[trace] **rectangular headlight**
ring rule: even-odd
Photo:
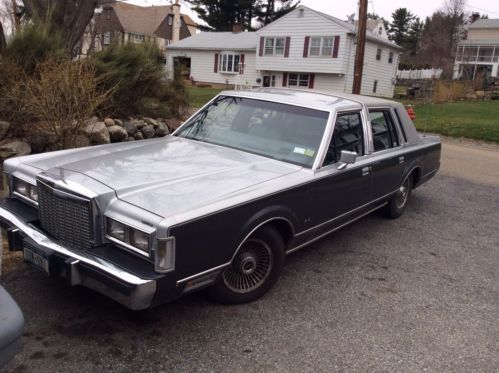
[[[170,237],[163,240],[157,240],[157,249],[155,255],[155,271],[161,273],[168,272],[174,270],[175,266],[175,237]]]
[[[147,233],[134,229],[130,229],[130,245],[131,245],[141,250],[148,252],[149,250],[149,237],[150,237]]]
[[[121,241],[126,242],[126,229],[127,227],[123,224],[112,219],[108,218],[107,219],[107,234],[112,237]]]
[[[13,181],[14,187],[14,191],[20,195],[29,199],[35,202],[38,202],[38,196],[37,189],[36,185],[33,185],[25,181],[18,178],[14,178]]]
[[[107,235],[113,238],[122,242],[131,249],[136,249],[140,251],[144,252],[144,254],[149,255],[150,249],[150,236],[149,234],[134,228],[110,218],[106,218],[107,223],[106,230]]]

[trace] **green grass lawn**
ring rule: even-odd
[[[217,88],[201,88],[189,86],[187,89],[189,97],[190,106],[194,108],[199,108],[203,106],[216,95],[224,89]]]
[[[422,104],[415,107],[416,116],[415,125],[418,130],[437,133],[447,136],[456,137],[462,137],[499,143],[499,101],[461,101],[457,102],[438,104]]]

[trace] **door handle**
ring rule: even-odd
[[[405,162],[405,157],[403,156],[401,156],[397,159],[399,159],[399,164],[401,164]]]
[[[369,174],[371,169],[371,167],[365,167],[363,168],[362,169],[362,176],[365,176]]]

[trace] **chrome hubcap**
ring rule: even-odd
[[[246,293],[254,290],[261,286],[266,280],[270,274],[273,264],[271,248],[263,241],[255,239],[249,239],[243,246],[230,267],[225,270],[222,275],[223,280],[226,286],[233,291],[239,293]]]
[[[406,180],[404,183],[399,189],[396,196],[396,202],[397,208],[403,208],[406,203],[408,198],[409,192],[409,180]]]

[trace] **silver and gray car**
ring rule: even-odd
[[[399,217],[407,207],[412,190],[430,179],[439,170],[441,145],[438,137],[420,137],[402,105],[388,100],[359,96],[284,89],[262,89],[253,91],[224,91],[191,117],[173,134],[165,138],[68,150],[9,159],[3,164],[9,187],[9,197],[0,202],[0,220],[8,232],[10,249],[23,251],[25,261],[50,276],[62,276],[70,286],[81,285],[94,289],[135,310],[147,308],[207,287],[214,298],[225,303],[249,302],[264,295],[279,278],[285,256],[377,209],[390,218]]]

